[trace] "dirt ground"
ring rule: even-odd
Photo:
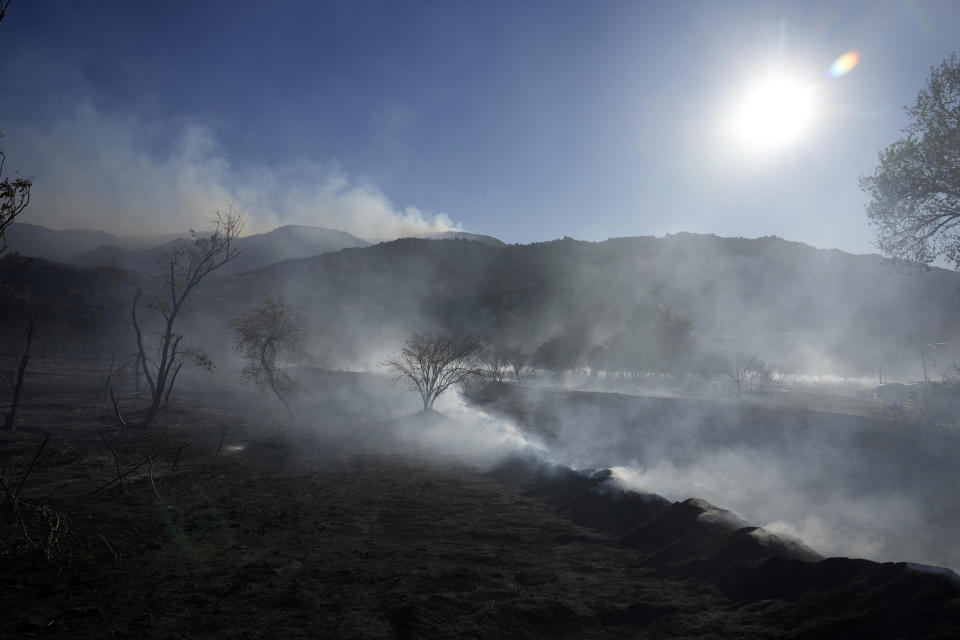
[[[146,638],[741,638],[960,637],[960,586],[953,578],[897,565],[852,560],[811,562],[799,552],[703,517],[713,510],[695,501],[676,503],[611,490],[603,474],[585,476],[519,459],[485,470],[455,457],[429,457],[391,450],[390,422],[358,421],[332,412],[313,421],[331,420],[330,429],[287,429],[242,393],[207,399],[177,396],[154,429],[120,429],[98,390],[98,372],[49,367],[33,374],[19,430],[0,433],[0,472],[10,490],[0,501],[0,638],[63,637]],[[121,408],[132,412],[138,400],[128,392],[119,397]],[[368,451],[357,442],[380,442]]]

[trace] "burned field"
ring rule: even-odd
[[[546,3],[234,2],[157,6],[140,3],[13,3],[0,0],[1,48],[11,82],[0,103],[0,638],[960,638],[960,234],[960,52],[954,51],[960,2],[879,3],[868,12],[842,3]]]
[[[100,371],[70,371],[71,385],[53,367],[37,367],[24,406],[20,430],[2,433],[3,477],[11,492],[3,497],[0,541],[3,619],[0,637],[478,637],[628,637],[677,638],[768,637],[955,637],[960,631],[960,586],[953,575],[902,564],[837,558],[817,561],[809,550],[731,523],[724,512],[696,499],[672,503],[660,497],[623,492],[605,472],[577,473],[521,454],[482,468],[460,456],[426,455],[395,438],[396,422],[365,416],[349,422],[346,408],[331,401],[310,429],[286,430],[243,397],[226,394],[176,397],[160,422],[148,430],[118,430],[112,409],[94,393]],[[118,397],[120,408],[133,412],[139,401],[131,394]],[[327,375],[327,388],[357,384]]]

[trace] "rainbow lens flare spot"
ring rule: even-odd
[[[855,50],[850,50],[839,57],[834,61],[830,67],[828,72],[831,77],[837,78],[847,74],[858,65],[860,58],[859,52]]]

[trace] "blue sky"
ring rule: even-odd
[[[519,243],[569,236],[589,240],[690,231],[754,237],[770,235],[857,252],[873,250],[856,178],[873,170],[879,150],[895,140],[906,121],[902,106],[912,103],[933,67],[959,47],[960,3],[952,2],[292,2],[76,2],[15,0],[0,28],[0,61],[6,82],[0,93],[0,127],[9,167],[35,179],[34,200],[22,219],[60,228],[94,227],[122,233],[169,232],[204,223],[209,211],[231,199],[248,212],[254,232],[291,222],[336,227],[373,239],[453,226]],[[814,123],[802,137],[765,154],[743,149],[727,125],[732,106],[774,68],[816,88]],[[862,62],[844,77],[830,78],[826,72],[833,60],[854,48]]]

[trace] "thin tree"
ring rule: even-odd
[[[132,305],[131,318],[136,337],[136,365],[142,372],[147,382],[151,399],[142,427],[149,427],[155,418],[172,384],[181,359],[180,347],[183,336],[176,331],[176,321],[190,295],[203,279],[240,255],[235,243],[243,227],[244,218],[229,205],[227,211],[214,211],[213,230],[206,232],[192,231],[193,245],[180,245],[166,257],[166,279],[160,292],[151,292],[148,307],[160,315],[161,323],[159,341],[154,358],[148,357],[142,330],[137,317],[137,310],[145,289],[137,288]],[[197,353],[199,348],[193,347],[190,352]]]
[[[879,153],[880,164],[873,175],[860,178],[860,188],[872,197],[867,206],[868,217],[877,234],[877,246],[887,257],[901,259],[924,268],[942,256],[960,270],[960,59],[955,52],[937,68],[932,68],[927,86],[920,91],[914,106],[905,108],[911,120],[903,130],[905,136]]]
[[[280,367],[279,358],[297,353],[301,348],[305,338],[304,324],[300,311],[287,305],[281,297],[264,292],[262,301],[246,314],[232,321],[234,348],[246,361],[242,374],[243,378],[251,381],[261,389],[271,391],[283,405],[292,423],[294,417],[289,398],[297,391],[297,383]]]
[[[752,392],[754,383],[759,382],[761,392],[764,386],[769,380],[771,375],[769,367],[763,359],[753,354],[742,352],[736,352],[729,357],[724,372],[735,384],[737,388],[737,395],[741,395],[745,387]]]
[[[4,427],[13,431],[16,427],[27,367],[36,350],[37,330],[41,325],[43,319],[55,318],[65,314],[55,297],[42,301],[30,295],[29,286],[22,288],[0,282],[0,307],[2,311],[3,339],[12,343],[19,343],[18,335],[23,335],[23,342],[17,346],[17,354],[11,363],[11,368],[0,371],[0,376],[13,393],[9,409],[3,416]],[[22,260],[15,256],[9,256],[4,260],[11,264],[19,262],[28,273],[33,267],[31,259]]]
[[[383,363],[400,380],[404,381],[410,389],[417,392],[421,397],[424,412],[430,411],[437,398],[452,386],[463,382],[473,376],[482,375],[483,369],[477,358],[484,346],[481,340],[472,336],[454,337],[444,335],[426,336],[415,334],[408,341],[401,353]]]
[[[502,383],[507,375],[510,368],[508,353],[498,348],[491,347],[483,351],[479,359],[481,364],[485,371],[485,375],[497,383]]]
[[[510,368],[517,383],[522,384],[525,379],[531,376],[533,372],[533,368],[530,355],[519,349],[513,349],[507,352],[507,360]]]
[[[15,430],[19,403],[20,398],[27,366],[30,359],[30,354],[35,328],[35,320],[31,317],[28,322],[25,332],[25,345],[19,359],[16,376],[11,375],[9,382],[13,395],[9,410],[4,416],[4,424],[6,429]]]

